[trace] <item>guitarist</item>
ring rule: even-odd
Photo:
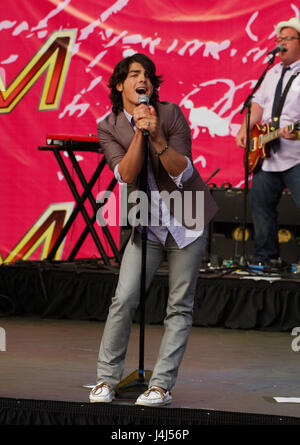
[[[270,156],[263,159],[262,166],[254,171],[252,180],[251,195],[251,210],[255,234],[253,263],[258,264],[269,264],[271,260],[277,260],[280,256],[278,236],[277,215],[277,207],[284,188],[288,187],[296,204],[300,209],[300,132],[296,131],[288,132],[288,125],[300,119],[300,77],[295,77],[288,90],[280,113],[278,103],[280,99],[280,94],[285,95],[285,88],[290,78],[300,70],[300,20],[292,17],[290,20],[281,22],[276,26],[277,44],[283,46],[278,55],[281,61],[269,70],[254,98],[252,103],[250,119],[250,130],[259,122],[270,122],[271,129],[280,128],[280,137],[271,142]],[[246,115],[236,138],[237,146],[246,148]]]

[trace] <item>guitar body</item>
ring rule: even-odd
[[[268,123],[266,123],[263,125],[256,124],[253,128],[250,137],[250,148],[248,156],[248,167],[249,173],[252,173],[259,163],[262,160],[267,157],[270,157],[270,147],[266,144],[262,142],[262,137],[270,132],[270,127]]]

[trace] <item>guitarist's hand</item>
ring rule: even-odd
[[[246,131],[242,126],[239,131],[237,135],[235,140],[237,145],[242,148],[245,148],[246,146]]]
[[[297,139],[298,133],[297,131],[290,132],[288,129],[288,125],[280,130],[280,137],[287,139],[293,140]]]
[[[257,124],[261,121],[263,113],[263,110],[260,105],[255,102],[252,103],[251,111],[250,122],[249,121],[250,135],[256,124]],[[240,129],[237,135],[235,140],[238,146],[244,148],[246,148],[247,136],[247,115],[245,115]]]

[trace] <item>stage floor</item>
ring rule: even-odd
[[[188,346],[179,373],[177,383],[172,392],[173,398],[170,408],[183,408],[215,410],[285,416],[300,417],[300,403],[277,403],[273,397],[300,397],[299,375],[300,371],[299,352],[293,352],[291,345],[294,338],[290,332],[271,332],[217,328],[193,327]],[[89,390],[84,385],[94,384],[96,377],[96,364],[99,344],[104,326],[104,322],[94,321],[62,320],[11,316],[0,319],[0,327],[5,329],[6,337],[6,350],[0,352],[0,398],[25,399],[79,402],[88,403]],[[163,331],[163,325],[145,325],[145,370],[153,369]],[[139,344],[139,325],[134,323],[127,355],[125,376],[138,368]],[[134,400],[115,400],[114,404],[134,404]]]

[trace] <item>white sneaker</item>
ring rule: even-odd
[[[110,403],[114,398],[115,392],[110,385],[106,382],[104,382],[97,384],[91,391],[89,397],[91,403],[99,402],[106,403]]]
[[[149,389],[139,396],[135,403],[137,405],[149,406],[156,407],[163,406],[168,404],[171,403],[172,398],[170,393],[157,386],[153,386],[149,388]]]

